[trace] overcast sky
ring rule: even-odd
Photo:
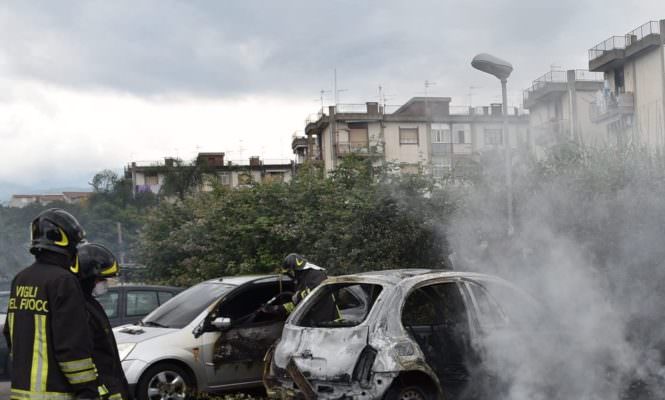
[[[0,8],[0,191],[60,187],[85,187],[94,173],[105,168],[119,170],[131,160],[148,161],[174,155],[190,160],[199,151],[225,151],[228,159],[244,159],[254,154],[273,159],[291,159],[290,140],[294,132],[303,130],[306,117],[319,109],[320,90],[332,91],[334,68],[338,72],[339,103],[361,103],[378,100],[378,86],[382,86],[390,104],[401,104],[413,96],[424,95],[424,80],[436,82],[429,90],[430,95],[452,96],[454,105],[481,105],[501,99],[498,81],[470,68],[470,60],[478,52],[489,52],[512,62],[515,69],[509,82],[510,102],[519,105],[522,90],[554,65],[564,69],[587,68],[587,49],[612,35],[622,35],[645,22],[665,18],[663,0],[625,1],[603,0],[367,1],[268,1],[159,1],[5,1]],[[325,94],[325,104],[332,103],[332,93]]]

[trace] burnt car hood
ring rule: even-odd
[[[179,329],[173,328],[154,327],[134,325],[124,325],[112,329],[117,343],[137,343],[141,342],[171,333],[180,331]]]

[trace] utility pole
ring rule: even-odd
[[[123,244],[122,228],[122,224],[121,222],[117,222],[117,238],[118,246],[120,250],[120,263],[121,265],[125,263],[125,254]]]

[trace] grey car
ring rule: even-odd
[[[504,332],[508,336],[531,324],[540,311],[533,299],[504,280],[483,274],[410,269],[375,272],[329,278],[303,301],[286,322],[281,339],[269,357],[270,367],[266,377],[268,393],[280,398],[331,399],[349,398],[358,399],[446,399],[457,398],[465,390],[465,398],[475,398],[468,388],[484,388],[493,383],[491,373],[481,369],[479,347],[474,345],[484,332]],[[316,308],[329,304],[332,297],[339,311],[335,319],[322,319]]]
[[[183,399],[191,392],[212,392],[235,389],[261,387],[265,354],[281,333],[284,322],[281,318],[257,311],[266,303],[279,304],[290,299],[293,284],[289,278],[279,275],[224,277],[202,282],[180,293],[156,309],[136,325],[127,325],[114,328],[124,372],[137,399]]]

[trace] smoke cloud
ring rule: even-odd
[[[664,398],[665,300],[665,178],[662,158],[637,149],[621,152],[616,149],[582,150],[566,145],[554,149],[547,160],[514,169],[515,233],[507,235],[506,191],[502,173],[504,167],[487,168],[481,182],[466,189],[465,202],[448,227],[455,269],[476,271],[497,275],[518,285],[542,303],[545,317],[529,328],[528,333],[508,340],[496,332],[489,332],[485,342],[489,366],[500,379],[508,382],[504,395],[510,399],[583,399]],[[506,304],[508,315],[524,308],[524,304]]]

